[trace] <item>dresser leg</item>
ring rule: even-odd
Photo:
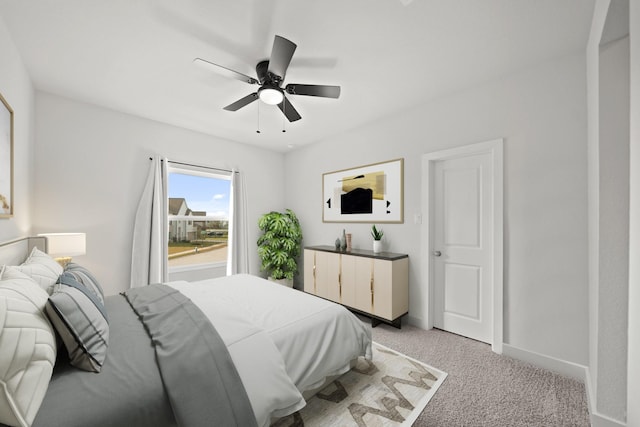
[[[391,322],[392,326],[393,326],[398,329],[401,329],[401,317],[398,317],[398,318]]]
[[[374,328],[380,324],[385,323],[389,324],[398,329],[401,329],[401,317],[389,322],[390,321],[384,321],[374,317],[371,317],[371,324],[372,328]]]

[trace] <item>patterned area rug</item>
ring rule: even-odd
[[[309,400],[302,410],[277,421],[271,427],[321,427],[354,426],[363,427],[410,426],[426,406],[446,377],[446,373],[374,342],[373,347],[373,360],[368,361],[361,357],[354,368],[328,385]]]

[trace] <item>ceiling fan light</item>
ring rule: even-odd
[[[275,88],[265,87],[267,88],[261,88],[258,93],[260,100],[267,104],[271,105],[275,105],[279,104],[283,101],[284,97],[282,90]]]

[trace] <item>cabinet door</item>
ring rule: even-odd
[[[371,258],[359,257],[356,260],[356,267],[357,275],[355,284],[356,304],[356,308],[369,313],[373,313],[373,290],[372,286],[373,272],[373,261]]]
[[[408,312],[408,258],[404,258],[396,261],[389,261],[376,259],[373,263],[373,314],[385,319],[393,320]]]
[[[341,303],[341,258],[340,254],[335,254],[327,253],[327,275],[328,279],[327,288],[327,298],[337,303]]]
[[[368,313],[372,313],[371,275],[372,273],[372,258],[347,255],[342,255],[342,302],[346,305],[358,310]]]
[[[373,260],[373,309],[372,314],[389,320],[393,320],[392,313],[393,284],[392,267],[392,261],[377,260]]]
[[[315,278],[316,264],[315,257],[316,251],[305,249],[304,252],[304,291],[308,293],[315,294],[316,276]]]
[[[343,305],[355,308],[355,288],[354,284],[355,280],[355,259],[356,257],[348,255],[341,255],[341,300]]]
[[[316,295],[328,299],[338,302],[340,302],[340,255],[321,251],[317,251],[315,256],[316,264]]]

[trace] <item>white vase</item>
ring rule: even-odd
[[[382,241],[380,240],[374,240],[373,243],[373,251],[374,253],[378,253],[382,252]]]

